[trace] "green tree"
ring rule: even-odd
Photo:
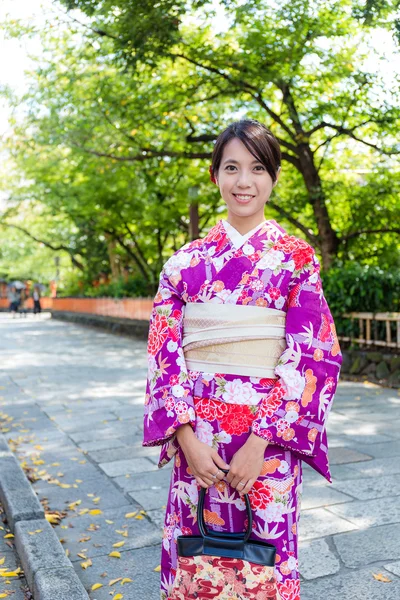
[[[219,131],[236,113],[256,117],[266,122],[278,137],[283,149],[283,159],[298,172],[303,190],[296,195],[297,211],[287,210],[284,205],[274,207],[300,230],[320,250],[325,268],[349,245],[347,241],[366,234],[366,228],[353,229],[351,222],[345,230],[338,229],[328,194],[326,158],[337,155],[343,141],[357,154],[362,146],[370,151],[363,154],[369,170],[383,157],[396,157],[400,148],[395,142],[399,121],[399,81],[395,76],[390,90],[378,70],[367,69],[366,58],[375,52],[371,44],[371,33],[375,27],[396,28],[395,3],[381,1],[377,3],[346,0],[335,0],[328,4],[322,0],[293,0],[276,3],[259,0],[219,2],[224,7],[228,26],[218,34],[212,29],[213,10],[207,2],[169,1],[158,3],[127,0],[96,2],[89,0],[64,0],[63,4],[69,8],[79,8],[92,18],[91,25],[86,27],[87,34],[107,43],[111,41],[115,50],[112,60],[130,69],[134,80],[140,83],[150,70],[153,76],[147,113],[151,120],[169,102],[169,116],[176,123],[177,138],[162,136],[151,144],[143,144],[148,158],[166,156],[209,157],[211,144]],[[86,145],[80,147],[101,156],[127,161],[143,161],[142,153],[130,153],[125,144],[118,153]],[[399,227],[384,224],[377,216],[367,235],[386,233],[399,234]],[[179,124],[181,115],[187,113],[186,125]],[[195,23],[188,18],[198,16]]]

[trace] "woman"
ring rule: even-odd
[[[161,585],[161,599],[166,600],[172,595],[177,563],[177,535],[198,535],[196,512],[199,486],[208,488],[205,515],[208,526],[219,531],[245,531],[245,506],[241,495],[249,493],[254,519],[252,539],[273,543],[277,549],[275,572],[277,592],[275,599],[300,600],[300,589],[297,554],[299,509],[302,484],[302,460],[330,481],[325,420],[331,406],[340,370],[341,356],[333,321],[322,291],[319,263],[312,248],[304,241],[289,235],[276,221],[264,219],[264,208],[280,175],[280,148],[277,140],[266,127],[254,120],[244,120],[232,124],[219,135],[214,148],[210,173],[227,206],[227,219],[218,222],[205,238],[188,243],[169,259],[163,269],[151,319],[148,345],[149,373],[145,404],[144,446],[162,445],[159,467],[175,457],[163,535]],[[220,469],[230,469],[227,476]]]

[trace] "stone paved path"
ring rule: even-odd
[[[157,449],[141,448],[142,408],[146,369],[145,342],[48,319],[46,314],[39,318],[15,319],[0,313],[0,429],[8,439],[29,474],[39,498],[49,509],[63,513],[61,522],[55,529],[91,598],[104,600],[117,591],[127,600],[137,599],[158,600],[158,574],[154,569],[159,565],[160,532],[170,473],[168,468],[157,470]],[[333,484],[329,485],[309,468],[305,469],[305,480],[300,527],[301,548],[302,600],[366,600],[398,600],[400,596],[400,394],[395,390],[383,389],[373,385],[341,382],[329,423]],[[110,579],[129,578],[131,582],[109,586]],[[109,557],[112,550],[120,551],[121,558]],[[94,583],[104,584],[99,590],[90,591]],[[383,575],[389,582],[377,581],[374,576]],[[86,568],[82,566],[89,558],[93,564]]]

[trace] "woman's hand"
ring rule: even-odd
[[[212,486],[216,482],[223,479],[226,475],[220,469],[229,469],[229,467],[219,455],[216,450],[204,443],[198,440],[192,428],[188,423],[178,428],[177,433],[177,438],[187,461],[191,473],[201,487],[207,488]]]
[[[251,489],[255,482],[259,477],[263,467],[265,450],[269,443],[252,433],[242,447],[237,451],[233,457],[229,467],[229,472],[226,477],[226,481],[241,494],[247,494]]]

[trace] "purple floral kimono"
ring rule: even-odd
[[[277,548],[275,573],[278,596],[283,600],[301,600],[298,566],[298,525],[302,484],[302,460],[330,481],[327,451],[326,419],[332,404],[340,369],[341,355],[333,321],[322,291],[319,263],[312,248],[303,240],[288,235],[277,222],[270,220],[263,223],[247,236],[242,236],[224,221],[217,222],[205,238],[188,243],[167,261],[162,272],[151,319],[148,343],[149,371],[145,402],[144,446],[162,445],[159,467],[174,459],[163,537],[161,583],[161,599],[167,600],[171,594],[177,567],[177,535],[198,535],[196,519],[198,488],[175,437],[175,432],[182,424],[190,423],[199,439],[215,448],[227,464],[252,432],[268,441],[262,473],[249,494],[254,518],[252,538],[273,543]],[[182,344],[182,323],[187,303],[208,303],[266,307],[286,312],[286,348],[279,358],[274,377],[264,378],[187,370]],[[208,526],[219,531],[243,531],[245,527],[245,505],[239,495],[224,480],[208,490],[205,517]],[[238,593],[232,582],[232,599]]]

